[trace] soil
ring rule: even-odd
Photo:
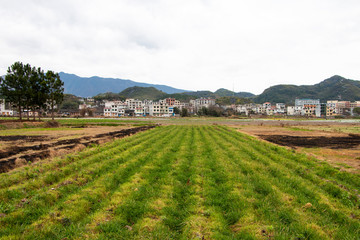
[[[294,149],[298,152],[307,154],[318,159],[323,160],[345,171],[360,173],[360,134],[356,134],[333,131],[315,130],[309,131],[305,128],[330,126],[334,127],[334,129],[354,126],[354,124],[325,123],[307,122],[300,121],[292,123],[288,121],[285,125],[276,121],[272,122],[270,121],[265,124],[262,122],[231,126],[242,132],[253,136],[263,140]],[[306,129],[299,128],[301,126]]]
[[[261,138],[268,141],[284,146],[293,147],[293,148],[298,147],[316,148],[320,147],[322,148],[341,149],[345,149],[352,148],[356,147],[360,145],[360,135],[351,135],[343,137],[334,137],[316,136],[318,137],[312,136],[299,136],[277,135],[257,135]]]
[[[132,135],[138,132],[147,130],[155,126],[142,126],[140,127],[136,127],[123,129],[123,127],[94,127],[86,129],[65,131],[58,130],[46,132],[41,132],[45,135],[22,135],[0,136],[0,144],[3,145],[0,151],[0,173],[8,171],[12,169],[23,165],[29,162],[34,162],[42,159],[69,153],[69,152],[81,149],[92,144],[98,144],[106,142],[116,138],[120,138]],[[32,132],[32,134],[36,134],[38,132]]]

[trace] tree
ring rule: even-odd
[[[224,110],[220,107],[214,106],[210,106],[208,109],[208,115],[210,116],[219,117],[223,115]]]
[[[184,108],[182,108],[181,113],[180,112],[181,117],[185,117],[189,116],[188,109]]]
[[[22,119],[22,110],[27,104],[28,84],[31,73],[31,68],[29,64],[24,65],[23,63],[19,62],[15,62],[12,66],[8,68],[7,73],[4,78],[5,79],[1,78],[0,87],[0,93],[4,96],[5,100],[11,102],[13,106],[17,108],[19,112],[19,116],[20,122]]]
[[[51,71],[47,71],[46,76],[40,68],[31,67],[30,64],[24,64],[20,62],[15,62],[12,66],[8,68],[7,74],[4,78],[0,78],[0,93],[8,103],[9,102],[18,109],[20,120],[22,120],[22,111],[27,109],[27,115],[29,120],[29,110],[31,109],[34,114],[34,121],[35,119],[35,111],[37,110],[40,118],[40,111],[45,108],[47,103],[49,103],[51,107],[53,120],[53,115],[54,105],[62,102],[64,89],[63,84],[58,74]]]
[[[87,116],[92,117],[94,116],[94,112],[93,109],[89,108],[84,108],[80,110],[80,115],[83,117]]]
[[[200,108],[197,113],[199,116],[207,116],[208,114],[208,108],[204,106]]]
[[[40,113],[42,109],[46,108],[47,96],[48,87],[45,80],[45,76],[43,71],[39,68],[32,68],[32,72],[31,76],[29,80],[27,97],[29,98],[29,106],[31,109],[33,113],[33,118],[35,121],[35,112],[37,111],[40,120]]]
[[[174,114],[180,114],[180,109],[178,107],[175,107],[173,108]]]
[[[64,89],[63,87],[64,83],[62,82],[58,73],[54,73],[53,71],[47,71],[47,72],[45,76],[45,80],[47,84],[47,98],[49,102],[51,111],[51,116],[53,121],[54,119],[54,106],[62,103],[64,96],[63,91],[64,93]]]
[[[360,115],[360,107],[356,107],[353,109],[353,113]]]

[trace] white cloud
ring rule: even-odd
[[[259,0],[236,1],[204,0],[179,0],[167,1],[163,0],[83,1],[20,1],[2,1],[0,25],[2,36],[0,40],[0,72],[4,73],[9,65],[16,61],[23,61],[42,68],[68,72],[83,76],[97,76],[127,78],[135,81],[164,84],[179,88],[196,90],[207,89],[213,91],[221,87],[260,94],[268,86],[282,83],[295,84],[313,84],[335,74],[354,79],[360,79],[358,67],[360,62],[360,2],[353,0],[317,0],[313,1],[277,0],[273,1]]]

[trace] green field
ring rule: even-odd
[[[0,175],[0,239],[360,239],[360,233],[360,176],[341,171],[323,162],[275,145],[261,141],[220,125],[186,126],[159,126],[151,130],[99,146],[94,146],[81,152],[41,164],[34,164]]]

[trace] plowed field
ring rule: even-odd
[[[40,164],[23,167],[0,175],[0,239],[222,239],[359,239],[360,233],[360,175],[341,171],[325,162],[295,152],[289,149],[259,140],[224,126],[179,126],[162,126],[102,145],[88,148],[80,152]]]

